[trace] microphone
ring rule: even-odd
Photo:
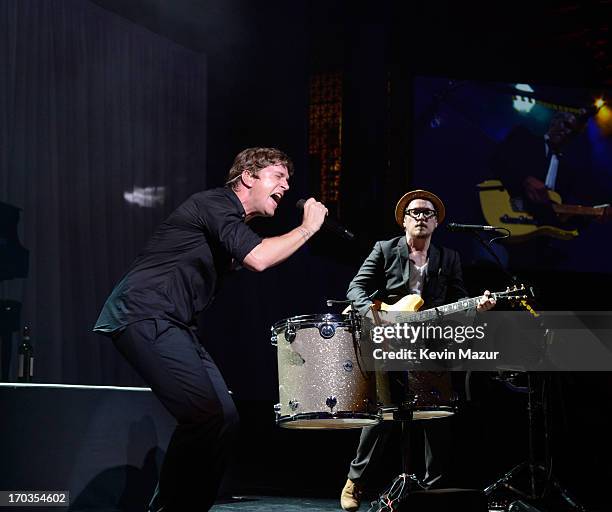
[[[460,224],[456,223],[450,223],[445,227],[450,231],[454,231],[458,232],[465,231],[495,231],[499,229],[498,227],[487,225]]]
[[[322,225],[323,228],[340,236],[349,241],[354,239],[355,235],[346,228],[338,223],[337,221],[327,216],[326,217]],[[296,208],[299,210],[303,210],[304,205],[306,201],[305,199],[301,199],[296,202]]]

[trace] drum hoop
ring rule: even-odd
[[[321,412],[300,413],[293,415],[285,415],[280,417],[276,420],[277,424],[285,423],[293,421],[314,420],[323,420],[327,419],[331,420],[346,419],[369,419],[381,421],[382,417],[381,413],[359,413],[348,411],[339,411],[335,413]]]
[[[406,407],[406,410],[411,410],[414,412],[433,412],[437,411],[444,412],[457,412],[459,408],[455,405],[426,405],[420,406],[416,405],[414,406]],[[381,414],[385,414],[392,413],[398,410],[398,407],[390,406],[380,407]]]
[[[313,328],[318,328],[322,325],[331,324],[337,327],[350,327],[351,323],[349,315],[337,314],[312,314],[308,315],[302,315],[286,318],[273,324],[272,329],[274,332],[279,333],[285,329],[289,323],[295,325],[296,329]]]

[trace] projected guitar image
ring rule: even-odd
[[[553,210],[559,220],[560,225],[552,225],[544,223],[524,208],[520,199],[511,198],[503,183],[499,180],[491,179],[478,184],[481,209],[485,219],[488,224],[507,229],[510,233],[510,240],[519,242],[533,237],[546,236],[563,240],[571,240],[579,235],[578,229],[573,227],[564,228],[562,223],[571,217],[588,217],[602,221],[610,218],[612,211],[609,204],[594,207],[562,204],[561,196],[556,192],[548,189],[547,193]]]

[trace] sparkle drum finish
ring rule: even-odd
[[[402,412],[409,413],[413,420],[421,420],[443,418],[453,415],[457,408],[457,398],[452,386],[451,376],[450,372],[416,371],[408,371],[403,384],[405,393],[402,404],[398,407],[390,397],[388,390],[389,382],[387,374],[377,374],[377,389],[379,403],[385,404],[381,409],[383,420],[394,420],[402,416]]]
[[[376,403],[375,377],[361,370],[358,360],[358,347],[359,332],[358,319],[349,315],[329,314],[296,316],[279,321],[272,328],[272,343],[277,346],[279,389],[279,402],[275,407],[277,422],[281,427],[301,429],[338,429],[357,428],[375,424],[381,419]]]

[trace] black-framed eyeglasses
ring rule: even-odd
[[[436,216],[437,212],[434,210],[426,208],[415,208],[411,209],[407,209],[404,213],[414,219],[418,219],[421,215],[424,219],[428,220]]]

